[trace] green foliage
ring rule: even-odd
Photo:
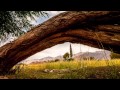
[[[111,55],[111,59],[119,59],[120,58],[120,54],[114,53],[112,51],[110,57]]]
[[[70,55],[68,52],[63,55],[63,58],[68,61],[70,61],[75,60],[71,57],[73,57],[73,54],[71,44],[70,45]]]
[[[87,57],[83,57],[83,60],[88,60],[88,58]]]
[[[72,58],[73,54],[71,44],[70,45],[70,58]]]
[[[73,58],[69,58],[68,61],[73,61],[74,59]]]
[[[63,56],[64,59],[67,60],[69,59],[69,53],[67,51]]]
[[[86,60],[95,60],[95,58],[93,57],[84,57],[81,59]]]
[[[55,59],[55,62],[61,61],[59,59]]]
[[[2,40],[6,39],[8,35],[17,36],[18,36],[26,32],[26,31],[22,29],[24,29],[28,30],[29,29],[33,26],[30,22],[31,21],[27,18],[30,18],[31,20],[35,20],[35,17],[43,16],[47,15],[47,13],[43,11],[0,11],[0,40]]]
[[[95,60],[95,58],[93,57],[89,57],[90,60]]]

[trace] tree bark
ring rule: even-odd
[[[118,11],[76,11],[73,11],[69,12],[65,12],[58,15],[39,25],[34,28],[33,28],[28,32],[17,39],[16,40],[1,47],[0,48],[0,71],[3,72],[8,72],[14,65],[23,60],[36,53],[60,43],[68,42],[79,43],[94,47],[102,49],[111,50],[117,53],[120,53],[119,46],[120,48],[120,26],[115,24],[119,24],[120,16],[120,12]]]

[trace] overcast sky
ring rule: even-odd
[[[55,57],[61,55],[62,55],[67,52],[69,52],[69,47],[70,43],[68,42],[65,43],[56,45],[52,47],[47,49],[35,54],[28,58],[27,59],[27,60],[38,59],[49,56],[51,57]],[[80,52],[80,47],[82,52],[87,52],[87,51],[91,52],[100,51],[100,49],[94,48],[88,46],[77,44],[72,44],[73,54],[75,54],[79,52]],[[48,17],[44,18],[46,17],[38,18],[37,17],[37,22],[30,22],[33,24],[37,25],[41,23],[56,15],[62,12],[65,12],[63,11],[47,11],[49,14],[49,18]]]

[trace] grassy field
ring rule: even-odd
[[[94,60],[85,60],[80,61],[76,60],[72,61],[66,61],[50,62],[36,64],[32,64],[26,65],[23,67],[21,65],[20,71],[16,71],[16,73],[12,75],[12,74],[7,76],[8,78],[13,79],[120,79],[120,59],[116,59],[112,60],[98,60],[100,61]],[[14,66],[13,69],[17,67],[15,66]]]

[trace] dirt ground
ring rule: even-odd
[[[8,77],[4,76],[0,76],[0,79],[10,79]]]

